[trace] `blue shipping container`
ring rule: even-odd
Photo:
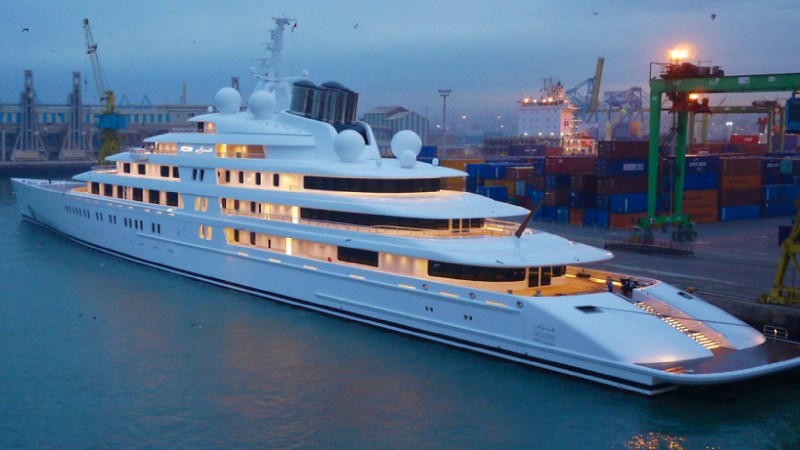
[[[769,217],[792,216],[797,215],[797,209],[792,202],[782,201],[777,202],[768,202],[761,205],[760,211],[762,217]]]
[[[582,224],[586,226],[594,226],[596,222],[596,209],[592,208],[585,208],[583,217]]]
[[[624,213],[647,212],[648,194],[646,193],[638,193],[636,194],[619,194],[610,196],[609,203],[610,212],[615,213]]]
[[[608,211],[604,211],[598,210],[595,215],[595,223],[598,228],[609,228],[609,215]]]
[[[719,185],[719,175],[715,173],[687,173],[684,177],[684,190],[703,190],[718,189]]]
[[[751,219],[755,219],[759,217],[759,205],[748,205],[744,206],[736,206],[720,207],[719,212],[719,221],[744,220]]]
[[[559,175],[545,175],[544,184],[546,189],[569,189],[571,186],[571,175],[565,174]]]
[[[498,201],[504,202],[508,202],[508,190],[506,186],[481,186],[476,189],[476,193],[480,195],[485,196]]]
[[[685,174],[693,174],[718,173],[720,164],[718,155],[703,155],[701,156],[687,156],[685,162]],[[670,161],[674,162],[674,158]]]
[[[556,207],[556,214],[555,218],[556,222],[563,223],[568,223],[569,219],[569,207],[565,206],[560,206]]]

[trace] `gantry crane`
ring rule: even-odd
[[[800,87],[800,73],[756,75],[726,76],[718,66],[706,67],[675,59],[667,63],[652,63],[650,79],[650,130],[649,153],[648,207],[647,216],[639,220],[639,229],[645,231],[644,241],[653,241],[651,227],[658,226],[666,227],[671,225],[677,228],[673,233],[673,239],[680,241],[690,241],[696,237],[690,217],[682,212],[683,189],[688,131],[688,121],[690,113],[710,113],[711,109],[708,103],[708,99],[698,100],[698,94],[797,91]],[[662,105],[662,93],[673,103],[668,111],[675,115],[675,178],[673,202],[673,210],[666,216],[657,216],[656,211],[660,149],[660,113]],[[662,71],[657,77],[652,72],[653,67],[659,67]]]
[[[101,131],[102,135],[99,158],[100,163],[104,162],[105,158],[111,155],[118,153],[120,149],[119,138],[119,130],[125,128],[125,123],[124,116],[116,112],[115,95],[112,90],[106,89],[99,60],[97,53],[97,45],[94,40],[92,34],[89,24],[89,20],[85,18],[83,24],[87,47],[87,53],[90,57],[93,69],[94,76],[99,100],[105,102],[105,109],[101,114],[96,125]]]

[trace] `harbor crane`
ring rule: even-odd
[[[644,244],[654,241],[651,228],[659,225],[666,231],[668,225],[678,229],[673,231],[673,241],[692,241],[696,236],[690,217],[682,212],[682,205],[689,118],[690,113],[708,114],[712,111],[707,98],[700,100],[699,95],[715,93],[733,93],[797,91],[800,87],[800,73],[726,76],[719,66],[702,66],[683,61],[686,57],[685,51],[682,55],[672,54],[669,63],[651,63],[650,86],[650,120],[648,202],[647,216],[639,220],[638,229],[644,231],[642,240]],[[674,130],[676,139],[675,152],[675,178],[672,210],[665,216],[657,216],[656,212],[658,183],[658,174],[661,146],[659,141],[661,121],[662,93],[672,102],[669,113],[674,114],[675,122]],[[653,74],[653,67],[657,67],[661,70],[658,75]]]
[[[789,279],[788,275],[793,275],[792,279],[797,279],[797,275],[800,275],[800,263],[797,256],[800,255],[800,200],[796,200],[795,205],[798,209],[793,225],[786,238],[781,244],[781,258],[778,265],[778,269],[770,292],[759,297],[759,302],[764,303],[781,304],[783,305],[800,303],[800,286],[793,285]]]
[[[604,65],[604,57],[598,57],[595,75],[591,78],[585,80],[576,86],[566,91],[565,94],[572,104],[578,108],[578,113],[583,121],[589,121],[597,118],[598,106],[598,101]],[[586,94],[582,95],[579,91],[586,86]]]
[[[106,88],[97,52],[98,45],[94,41],[88,18],[83,18],[83,25],[87,48],[87,53],[91,60],[98,96],[101,102],[105,102],[105,107],[96,125],[101,131],[101,142],[99,158],[99,162],[103,163],[106,157],[118,153],[120,149],[119,138],[119,130],[125,128],[125,117],[118,113],[117,114],[114,91]]]

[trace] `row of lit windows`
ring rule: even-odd
[[[157,167],[160,177],[165,178],[170,178],[179,179],[179,170],[177,166],[161,165],[157,166],[151,165],[149,166]],[[147,168],[148,164],[140,163],[126,163],[122,163],[122,173],[131,174],[132,170],[135,166],[135,173],[139,175],[147,175]]]
[[[176,192],[164,191],[162,197],[162,191],[157,190],[108,184],[102,184],[98,182],[90,182],[89,190],[92,194],[101,195],[101,185],[102,187],[102,196],[113,197],[154,204],[160,204],[177,207],[180,206],[180,194]],[[145,200],[145,193],[147,197]]]
[[[441,181],[439,178],[417,179],[385,179],[363,178],[347,178],[312,176],[305,176],[303,180],[304,188],[309,189],[346,192],[375,193],[404,193],[427,192],[436,192],[440,190],[440,185]]]

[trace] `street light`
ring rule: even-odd
[[[445,148],[446,144],[446,102],[447,97],[451,94],[451,89],[439,89],[438,92],[441,97],[442,97],[443,101],[443,109],[442,132],[442,148]]]

